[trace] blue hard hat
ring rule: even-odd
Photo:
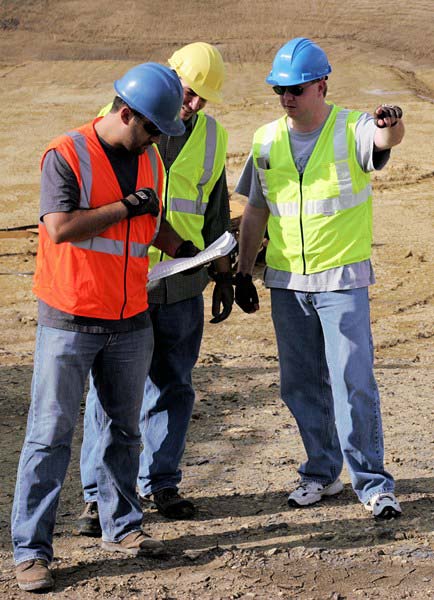
[[[124,76],[114,82],[114,87],[117,94],[133,109],[146,117],[166,135],[178,136],[184,133],[185,127],[180,117],[180,112],[183,101],[183,89],[177,73],[165,66],[157,63],[150,62],[138,65],[129,70]]]
[[[332,70],[325,53],[320,47],[310,40],[306,38],[294,38],[282,46],[275,56],[270,73],[266,79],[266,82],[271,85],[296,85],[322,78],[328,75]]]

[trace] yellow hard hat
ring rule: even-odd
[[[225,70],[222,56],[217,48],[207,43],[201,42],[195,42],[185,46],[178,50],[170,57],[168,61],[171,67],[176,71],[180,78],[186,82],[196,94],[203,98],[217,103],[222,102],[221,89],[224,80]]]

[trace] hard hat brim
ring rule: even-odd
[[[165,135],[172,136],[179,136],[185,133],[185,126],[181,118],[178,120],[173,122],[167,123],[160,120],[152,120],[155,124]]]
[[[276,85],[281,85],[285,86],[298,85],[319,79],[327,77],[332,70],[330,66],[327,68],[320,72],[312,73],[293,74],[291,73],[274,73],[269,75],[266,79],[266,83],[273,86]]]
[[[201,85],[196,84],[192,81],[188,79],[188,77],[183,76],[182,79],[196,94],[207,101],[213,102],[218,104],[223,102],[223,98],[221,93],[208,87]]]

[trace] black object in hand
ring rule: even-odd
[[[387,118],[391,119],[390,127],[393,127],[398,124],[399,121],[402,117],[403,113],[402,109],[398,106],[394,105],[383,104],[377,108],[375,112],[376,123],[378,128],[386,128],[387,124],[385,123],[385,119]],[[381,125],[378,123],[378,119],[383,121]]]

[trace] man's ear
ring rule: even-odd
[[[326,97],[328,88],[327,83],[327,78],[323,78],[319,83],[319,90],[321,94],[325,97]]]
[[[133,117],[133,114],[129,107],[125,106],[123,106],[120,110],[120,115],[122,122],[126,125],[128,125],[130,121]]]

